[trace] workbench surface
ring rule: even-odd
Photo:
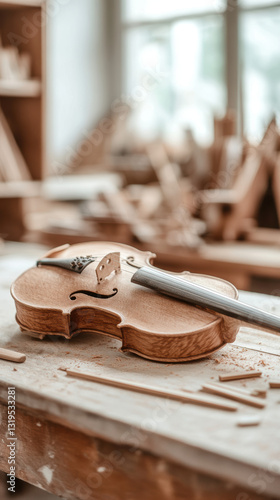
[[[162,498],[182,498],[177,491],[179,473],[172,469],[173,465],[180,471],[190,470],[202,475],[195,477],[213,478],[223,483],[228,494],[220,498],[237,498],[237,493],[250,492],[250,496],[243,496],[242,500],[273,497],[280,499],[280,389],[268,390],[266,409],[258,409],[240,404],[237,412],[229,412],[172,401],[68,377],[60,368],[80,368],[98,375],[157,386],[167,390],[198,390],[202,383],[217,382],[219,374],[246,369],[260,369],[263,373],[263,378],[233,382],[236,386],[251,388],[267,384],[268,379],[280,377],[280,356],[257,352],[229,344],[207,359],[189,363],[171,364],[153,362],[119,351],[120,343],[116,340],[97,334],[82,334],[70,340],[49,338],[40,341],[21,333],[15,319],[15,306],[9,292],[11,282],[22,272],[33,265],[44,252],[44,248],[21,244],[7,244],[0,258],[0,283],[1,317],[0,346],[26,353],[26,363],[18,364],[0,360],[0,469],[7,472],[7,443],[5,439],[7,420],[7,387],[16,387],[17,422],[16,426],[17,444],[17,475],[22,479],[66,498],[135,499],[137,494],[130,496],[111,489],[114,481],[123,486],[134,483],[143,499],[144,483],[148,484],[151,498],[156,498],[154,491],[162,491]],[[248,328],[240,330],[236,343],[280,354],[280,338]],[[280,298],[241,291],[241,299],[280,315]],[[236,423],[240,416],[250,414],[261,415],[261,425],[254,427],[237,427]],[[88,460],[92,468],[92,475],[77,472],[88,467]],[[209,481],[204,494],[209,496]]]

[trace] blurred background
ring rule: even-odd
[[[241,289],[280,294],[280,135],[278,124],[280,113],[280,2],[275,0],[110,0],[0,0],[0,254],[10,253],[21,243],[20,252],[28,253],[36,244],[52,247],[66,243],[99,240],[117,241],[157,253],[156,266],[175,271],[187,270],[215,275],[229,280]],[[54,498],[18,481],[16,497],[24,499]],[[3,474],[0,479],[1,498],[8,497]]]
[[[0,0],[0,229],[3,249],[6,241],[40,243],[49,246],[95,240],[114,240],[157,252],[157,266],[176,271],[184,269],[212,274],[232,280],[240,289],[275,290],[280,276],[278,250],[280,242],[280,145],[278,125],[280,106],[280,47],[279,38],[280,2],[273,0],[165,0],[4,0]]]

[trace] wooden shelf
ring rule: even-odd
[[[0,199],[15,198],[27,198],[33,196],[39,196],[41,193],[41,189],[42,183],[39,181],[18,181],[16,182],[0,182]]]
[[[45,154],[44,145],[45,137],[44,133],[45,113],[45,74],[44,70],[45,64],[45,25],[37,26],[33,36],[28,39],[28,43],[19,46],[19,53],[26,52],[31,60],[32,76],[27,80],[16,80],[0,79],[0,106],[12,132],[33,180],[40,180],[44,177]],[[0,0],[0,30],[3,47],[8,49],[12,44],[10,34],[21,34],[25,23],[34,23],[34,15],[40,17],[42,8],[46,2],[39,0]]]
[[[0,78],[0,96],[26,97],[37,97],[41,95],[41,82],[38,80],[29,80],[17,81],[1,80]]]
[[[27,37],[25,41],[29,43],[19,44],[19,54],[26,53],[31,62],[31,75],[28,80],[16,80],[0,79],[0,103],[2,119],[2,130],[5,122],[6,140],[1,146],[4,150],[4,155],[2,159],[2,169],[4,164],[4,174],[0,177],[7,182],[0,182],[0,233],[5,239],[20,240],[26,231],[25,223],[26,199],[33,197],[38,198],[41,194],[41,181],[44,175],[45,155],[45,52],[45,44],[46,32],[44,22],[41,26],[37,23],[32,37]],[[0,0],[0,30],[3,47],[8,48],[17,43],[17,36],[24,36],[24,26],[34,25],[35,19],[39,20],[46,0]],[[11,179],[23,179],[17,181]],[[25,165],[25,169],[20,168]]]

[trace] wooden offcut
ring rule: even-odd
[[[269,384],[270,388],[276,389],[274,388],[280,388],[280,379],[276,380],[273,380],[269,381]]]
[[[263,409],[267,405],[262,400],[261,402],[259,398],[254,398],[256,397],[249,396],[233,391],[228,388],[218,388],[217,386],[210,384],[205,384],[201,386],[203,391],[230,399],[252,406]]]
[[[9,361],[17,363],[23,363],[26,359],[26,355],[18,352],[1,348],[0,349],[0,359]]]
[[[220,375],[218,379],[222,382],[226,381],[239,380],[243,379],[252,378],[261,377],[262,373],[261,371],[251,370],[253,371],[248,371],[242,372],[232,373],[224,375]]]
[[[266,398],[267,390],[265,387],[262,387],[250,389],[246,389],[231,385],[226,387],[233,392],[249,396],[260,397],[264,398],[265,396]],[[215,383],[210,384],[217,387],[218,388],[225,388],[224,384],[220,383],[215,384]]]

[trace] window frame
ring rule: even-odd
[[[111,11],[111,19],[113,18],[114,40],[111,52],[115,61],[114,68],[114,87],[112,95],[117,96],[123,93],[125,79],[124,52],[123,41],[125,37],[125,32],[134,28],[149,26],[166,25],[179,21],[204,18],[212,15],[222,16],[224,24],[225,83],[227,95],[227,108],[235,111],[237,116],[237,134],[243,135],[243,114],[241,98],[242,94],[240,91],[242,84],[240,71],[241,65],[241,59],[239,37],[239,17],[244,13],[280,8],[280,1],[267,3],[263,0],[263,3],[259,5],[242,5],[239,0],[227,0],[225,10],[209,10],[201,12],[177,15],[164,18],[148,20],[138,20],[124,21],[122,15],[122,8],[123,4],[122,0],[114,0],[114,2],[108,0],[108,7]],[[112,12],[112,2],[115,6]]]

